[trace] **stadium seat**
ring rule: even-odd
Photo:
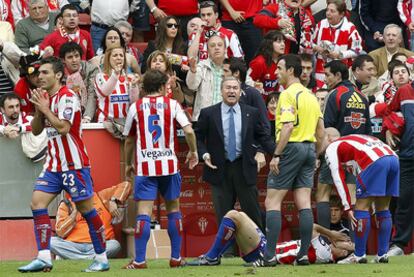
[[[206,252],[210,247],[214,241],[217,231],[218,227],[214,213],[194,213],[188,215],[184,217],[183,222],[183,231],[182,256],[187,257],[196,257]]]

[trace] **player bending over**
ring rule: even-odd
[[[326,151],[325,157],[328,165],[331,171],[332,177],[345,210],[355,230],[355,253],[340,262],[345,264],[354,263],[367,263],[366,254],[366,247],[371,224],[371,216],[369,211],[373,202],[375,205],[375,214],[379,227],[377,256],[374,261],[378,263],[388,263],[388,259],[387,252],[389,248],[389,238],[391,237],[392,221],[391,214],[389,210],[390,198],[399,196],[399,161],[395,152],[386,144],[374,137],[363,135],[350,135],[339,137],[339,132],[334,128],[327,128],[326,131],[327,136],[325,145]],[[356,201],[355,208],[352,209],[350,201],[350,193],[345,181],[345,170],[349,171],[357,177],[356,186]]]

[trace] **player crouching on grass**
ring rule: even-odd
[[[376,220],[379,226],[377,255],[373,262],[380,263],[388,263],[388,258],[387,253],[389,246],[389,239],[391,235],[392,221],[389,205],[391,197],[397,197],[399,194],[399,161],[397,155],[389,146],[378,139],[370,136],[362,135],[350,135],[339,137],[339,132],[334,128],[326,128],[327,135],[323,149],[326,149],[325,157],[330,170],[337,190],[345,210],[348,214],[353,229],[355,230],[355,253],[338,263],[344,264],[359,263],[367,263],[366,254],[366,247],[371,224],[371,216],[369,211],[372,203],[375,203],[375,212]],[[345,174],[345,170],[351,171],[357,178],[356,185],[356,202],[354,210],[351,209],[350,194],[344,178]]]
[[[190,266],[212,266],[221,264],[221,256],[225,251],[229,247],[236,241],[239,248],[242,253],[243,260],[256,266],[264,266],[264,253],[266,245],[266,238],[257,226],[245,213],[231,210],[224,217],[221,223],[214,243],[206,254],[203,255],[192,261],[186,263]],[[333,263],[336,259],[348,256],[353,250],[353,245],[348,236],[339,232],[329,230],[314,223],[311,244],[307,253],[310,263]],[[276,249],[276,259],[279,264],[293,264],[300,249],[300,240],[296,240],[277,244]],[[330,246],[321,236],[321,235],[329,239],[332,243]]]

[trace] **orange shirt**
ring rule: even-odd
[[[56,218],[56,232],[58,236],[72,242],[83,243],[91,243],[88,226],[86,221],[80,213],[76,211],[76,215],[70,213],[68,205],[62,201],[59,206]],[[120,203],[124,203],[128,198],[131,192],[131,184],[128,182],[124,182],[117,185],[93,194],[93,205],[100,217],[104,225],[105,231],[105,236],[107,240],[114,239],[115,236],[113,228],[111,224],[112,216],[109,211],[108,207],[111,197],[115,197]],[[71,200],[72,210],[76,208],[75,204]]]

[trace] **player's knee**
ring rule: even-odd
[[[266,197],[265,201],[265,205],[266,211],[273,210],[279,210],[279,212],[281,208],[281,204],[277,201],[271,197]]]
[[[179,210],[179,200],[177,197],[177,199],[166,201],[166,208],[167,212],[171,213],[172,212],[178,212]]]
[[[232,210],[228,211],[225,215],[225,217],[229,218],[233,220],[237,220],[240,216],[240,212],[239,212],[236,210]]]
[[[33,199],[32,200],[30,204],[31,210],[45,209],[43,208],[45,208],[43,204],[38,201],[37,201]]]

